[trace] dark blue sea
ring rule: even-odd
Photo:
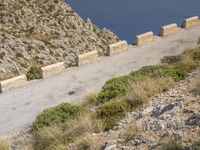
[[[121,39],[126,40],[131,43],[136,35],[143,33],[147,31],[152,31],[156,34],[158,34],[160,27],[167,24],[172,23],[176,23],[180,25],[183,19],[195,15],[200,16],[200,0],[66,0],[67,3],[84,19],[90,18],[93,23],[102,28],[106,28],[110,29],[116,33]]]

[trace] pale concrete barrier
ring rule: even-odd
[[[42,78],[46,78],[50,76],[58,74],[65,70],[65,64],[63,62],[59,62],[61,63],[58,63],[46,66],[41,68],[41,76]]]
[[[99,57],[98,52],[97,50],[93,50],[95,51],[91,51],[80,55],[78,55],[78,63],[77,61],[78,66],[89,63],[90,62],[95,60]]]
[[[188,28],[195,25],[199,23],[199,17],[197,16],[193,16],[195,17],[188,18],[183,21],[182,27],[184,28]]]
[[[149,42],[153,41],[154,34],[152,33],[154,32],[149,31],[151,32],[147,32],[143,34],[139,35],[136,36],[134,43],[135,45],[139,45]]]
[[[122,52],[127,50],[128,49],[128,45],[127,41],[122,41],[109,45],[108,53],[108,57],[109,56],[121,53]]]
[[[166,36],[172,34],[176,32],[178,28],[177,29],[177,24],[173,23],[174,24],[171,24],[161,27],[160,32],[160,36]]]
[[[16,77],[2,81],[0,81],[0,93],[11,90],[12,89],[14,89],[22,86],[26,84],[27,84],[28,80],[27,82],[27,78],[26,75],[22,74],[24,75],[20,75]]]

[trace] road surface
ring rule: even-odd
[[[110,79],[113,77],[127,74],[132,71],[140,68],[143,66],[156,64],[160,62],[160,58],[167,55],[171,55],[178,54],[187,48],[196,47],[196,42],[200,34],[200,24],[189,29],[182,29],[178,32],[165,38],[157,37],[154,41],[138,47],[130,46],[128,51],[115,56],[107,57],[102,57],[102,59],[89,64],[84,65],[80,67],[75,67],[67,70],[61,74],[42,80],[32,83],[24,87],[20,88],[4,93],[0,94],[0,134],[2,135],[19,129],[24,127],[28,125],[33,121],[37,114],[46,108],[52,106],[54,106],[62,102],[78,102],[82,100],[90,91],[94,91],[99,90],[106,80]]]

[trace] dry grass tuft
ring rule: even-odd
[[[9,146],[7,142],[4,140],[0,140],[0,150],[9,150]]]
[[[131,105],[132,107],[136,107],[141,106],[147,103],[148,103],[148,99],[156,94],[161,92],[166,91],[174,86],[174,82],[172,78],[168,77],[159,77],[155,79],[153,78],[147,78],[143,80],[141,80],[135,83],[130,84],[130,85],[127,91],[126,96],[126,97],[128,101]]]
[[[84,101],[83,104],[85,106],[91,107],[96,105],[97,104],[98,92],[92,91],[94,92],[91,92],[86,96]]]
[[[35,134],[35,144],[34,149],[39,150],[54,150],[56,146],[61,148],[59,149],[67,149],[68,145],[71,143],[77,143],[79,146],[88,145],[91,143],[87,143],[87,137],[83,137],[83,135],[87,135],[91,134],[95,132],[101,132],[103,124],[102,126],[101,120],[95,119],[92,114],[87,113],[89,114],[84,114],[80,115],[77,119],[71,119],[66,122],[59,125],[56,125],[39,129]],[[84,139],[85,141],[86,143],[84,143]]]
[[[126,142],[130,141],[132,139],[139,134],[142,130],[141,124],[140,126],[138,123],[135,123],[131,125],[122,132],[121,136],[124,140],[125,139]]]

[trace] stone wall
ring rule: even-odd
[[[88,63],[95,60],[99,57],[98,52],[97,50],[93,50],[95,51],[91,51],[84,54],[78,55],[78,63],[77,61],[78,66]]]
[[[177,30],[177,24],[173,23],[174,24],[171,24],[161,27],[160,32],[160,36],[165,36],[175,33]]]
[[[15,88],[20,87],[27,84],[27,79],[26,75],[19,75],[19,76],[9,79],[2,81],[0,81],[0,93],[7,91],[8,91]]]
[[[152,33],[154,32],[149,31],[151,32],[147,32],[143,34],[136,36],[134,43],[135,45],[139,45],[149,42],[153,41],[154,34]]]
[[[120,53],[127,50],[128,49],[128,45],[127,41],[120,41],[120,42],[109,45],[108,53],[108,57],[109,56]]]
[[[184,28],[188,28],[195,25],[199,23],[199,17],[197,16],[193,16],[195,17],[188,18],[183,21],[182,27]]]
[[[65,64],[63,62],[59,62],[61,63],[58,63],[46,66],[41,68],[41,76],[42,78],[46,78],[50,76],[58,74],[65,70]]]

